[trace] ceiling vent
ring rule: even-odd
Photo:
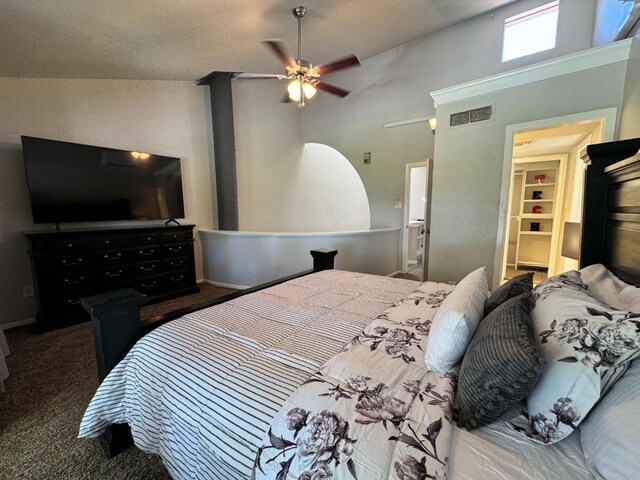
[[[490,120],[492,117],[493,109],[492,105],[455,113],[450,115],[450,126],[455,127],[467,124]]]

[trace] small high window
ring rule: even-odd
[[[503,62],[535,53],[555,48],[559,5],[559,0],[552,2],[509,18],[505,20],[502,58]]]

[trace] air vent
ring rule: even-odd
[[[492,106],[487,106],[456,113],[450,115],[450,126],[453,127],[459,126],[471,123],[474,123],[482,121],[490,120],[492,116]]]

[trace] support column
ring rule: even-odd
[[[239,230],[236,161],[232,92],[231,80],[235,77],[233,72],[212,72],[197,83],[201,85],[208,85],[210,89],[212,124],[215,164],[215,169],[217,196],[218,226],[219,230],[231,230],[235,231]]]

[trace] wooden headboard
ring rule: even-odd
[[[640,286],[640,138],[587,146],[587,152],[591,162],[587,169],[586,175],[580,268],[596,263],[602,263],[610,270],[627,283]]]

